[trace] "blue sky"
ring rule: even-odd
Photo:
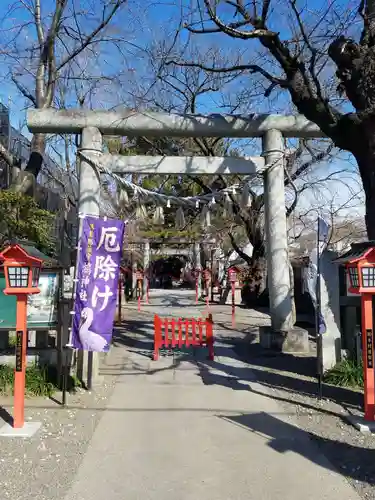
[[[146,61],[139,48],[159,40],[172,39],[176,24],[182,10],[186,16],[194,1],[182,0],[182,4],[172,1],[151,2],[138,0],[130,0],[124,10],[119,14],[114,23],[115,31],[123,36],[125,31],[129,43],[122,54],[114,50],[108,51],[105,47],[98,61],[88,61],[90,71],[101,71],[109,76],[121,70],[123,74],[123,89],[103,88],[94,105],[108,107],[117,104],[118,92],[126,94],[126,89],[140,79],[146,85],[148,76]],[[252,41],[246,42],[234,40],[224,35],[204,35],[193,38],[193,43],[197,44],[201,53],[205,50],[210,51],[214,47],[222,52],[224,59],[231,56],[235,51],[241,51],[245,60],[256,58],[259,44]],[[10,104],[12,125],[18,128],[25,123],[25,100],[16,90],[9,77],[10,67],[13,62],[9,59],[0,63],[1,86],[0,91],[0,100],[6,104]],[[269,101],[257,99],[250,100],[242,112],[250,113],[259,112],[292,112],[289,98],[286,92],[275,92]],[[10,39],[16,31],[8,29],[31,19],[24,7],[13,11],[9,14],[8,5],[16,5],[17,1],[2,0],[0,4],[1,36]],[[270,27],[280,32],[282,37],[288,37],[290,30],[290,14],[285,8],[286,3],[281,0],[275,0],[278,15],[271,13]],[[199,102],[199,112],[206,113],[219,112],[217,94],[206,95]],[[325,0],[309,0],[309,22],[313,23],[328,4]],[[341,159],[332,164],[319,167],[326,173],[337,171],[339,166],[345,168],[354,175],[353,164],[342,154]],[[22,30],[19,41],[21,47],[26,47],[27,37],[31,40],[36,40],[33,25]],[[344,19],[348,4],[354,8],[357,4],[340,0],[335,3],[336,14]],[[249,76],[235,82],[227,90],[237,90],[240,85],[251,88],[252,84]],[[55,0],[42,0],[43,15],[47,17],[51,7],[55,5]],[[233,22],[233,9],[223,11],[220,15]],[[351,31],[358,31],[358,24],[351,22]],[[100,0],[91,0],[96,6],[100,5]],[[184,34],[181,40],[186,41],[188,35]],[[345,196],[343,186],[339,191]],[[92,16],[96,13],[91,11]],[[347,21],[351,18],[347,16]]]

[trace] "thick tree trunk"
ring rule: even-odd
[[[45,134],[34,134],[31,143],[30,155],[26,166],[24,170],[19,172],[19,173],[12,182],[11,189],[17,192],[29,195],[30,196],[34,196],[35,190],[36,179],[42,168],[43,162],[43,157],[45,150],[46,142],[46,138]]]
[[[357,162],[362,181],[365,197],[365,204],[366,212],[365,217],[368,239],[371,240],[375,240],[375,124],[374,120],[366,120],[367,124],[363,123],[363,134],[357,142],[358,146],[357,151],[353,152]]]
[[[366,213],[365,218],[368,237],[369,240],[375,240],[375,184],[372,190],[365,190],[366,200]]]
[[[248,276],[244,284],[243,292],[244,296],[243,298],[245,303],[250,306],[256,306],[260,305],[261,299],[265,292],[266,288],[267,265],[265,257],[255,257],[252,261],[248,269]]]

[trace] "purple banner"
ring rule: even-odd
[[[74,348],[97,352],[107,352],[111,342],[114,318],[116,312],[118,284],[124,229],[124,221],[103,219],[87,216],[82,221],[82,232],[79,245],[78,268],[76,277],[78,280],[76,290],[72,334],[72,343]]]

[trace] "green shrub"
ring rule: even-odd
[[[15,347],[16,345],[16,335],[14,334],[10,334],[12,335],[9,335],[8,343],[8,347]]]
[[[26,381],[25,379],[26,388],[25,392],[27,396],[38,396],[49,397],[53,395],[60,386],[57,375],[57,370],[55,366],[41,367],[36,364],[27,366],[26,371]],[[7,395],[13,394],[14,378],[14,367],[7,365],[0,365],[0,394]],[[67,382],[67,392],[75,392],[78,388],[82,387],[82,384],[75,374],[69,374]]]
[[[37,365],[31,365],[26,368],[26,395],[31,396],[43,396],[50,397],[55,391],[55,386],[48,380],[47,369],[38,367]],[[0,394],[4,394],[8,395],[13,393],[14,379],[14,367],[7,365],[0,365]]]
[[[363,387],[364,383],[363,376],[363,363],[358,364],[356,361],[350,358],[347,358],[338,363],[331,369],[327,371],[324,377],[324,381],[330,384],[338,386],[347,387],[352,387],[354,388]]]
[[[7,394],[13,391],[14,375],[14,370],[15,369],[10,366],[6,365],[0,365],[0,394]]]
[[[48,375],[48,371],[46,367],[41,368],[34,364],[35,365],[28,366],[26,370],[26,394],[34,396],[44,396],[48,397],[52,396],[56,389],[54,385],[49,380]]]

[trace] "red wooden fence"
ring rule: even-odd
[[[154,352],[153,359],[156,360],[159,358],[159,349],[163,347],[202,346],[207,346],[209,351],[209,359],[214,361],[214,348],[213,325],[211,313],[206,320],[199,318],[184,319],[180,318],[177,320],[173,318],[162,318],[157,315],[154,316]]]

